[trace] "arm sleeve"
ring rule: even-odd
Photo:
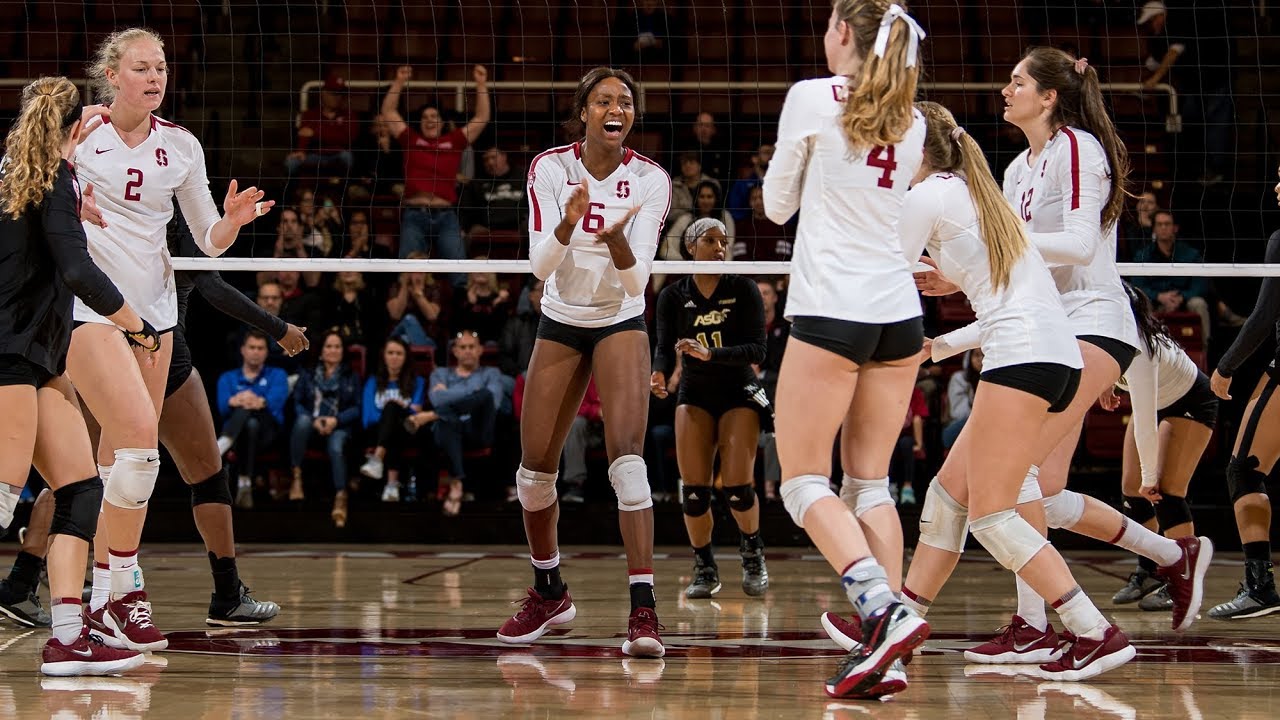
[[[226,248],[219,249],[212,245],[212,227],[222,219],[210,191],[206,168],[206,161],[202,147],[199,142],[193,139],[193,149],[191,161],[191,167],[185,180],[175,191],[175,195],[196,244],[205,255],[216,258],[225,252]]]
[[[265,398],[269,410],[279,424],[283,425],[285,405],[289,395],[289,390],[287,376],[284,371],[277,368],[271,368],[268,372],[268,386]]]
[[[933,339],[931,353],[931,360],[936,363],[961,352],[980,347],[981,341],[980,327],[975,322]]]
[[[220,376],[217,385],[217,405],[219,413],[225,421],[230,410],[229,401],[234,393],[234,387],[235,383],[233,375],[234,371],[227,371]]]
[[[366,380],[363,390],[363,400],[361,405],[362,411],[362,423],[365,428],[373,426],[380,418],[380,413],[375,403],[376,395],[376,382],[375,378],[371,377]]]
[[[964,377],[964,370],[960,370],[952,374],[948,382],[947,395],[950,414],[953,421],[967,418],[971,412],[971,401],[970,388]]]
[[[124,305],[124,299],[117,286],[94,263],[87,249],[87,240],[79,215],[79,202],[73,177],[64,164],[59,170],[52,190],[43,206],[42,220],[49,249],[61,277],[74,294],[95,312],[105,317],[119,312]]]
[[[1280,316],[1280,277],[1265,277],[1262,281],[1257,301],[1247,320],[1230,346],[1219,361],[1217,369],[1218,373],[1225,378],[1231,377],[1240,366],[1269,337],[1277,332],[1276,324]],[[1269,239],[1265,255],[1265,263],[1280,263],[1280,231],[1276,231]]]
[[[907,261],[914,265],[922,255],[927,242],[934,236],[942,210],[942,200],[936,192],[937,184],[927,182],[918,185],[907,192],[898,224],[899,236]]]
[[[351,427],[361,420],[363,405],[360,401],[361,399],[358,377],[348,369],[346,370],[347,376],[343,383],[343,389],[346,397],[337,417],[337,422],[340,427]]]
[[[675,365],[674,343],[678,325],[678,313],[677,284],[673,283],[664,288],[659,294],[655,316],[655,331],[656,343],[652,371],[660,372],[669,377]]]
[[[666,218],[670,208],[671,194],[671,183],[666,171],[659,168],[646,178],[648,187],[639,212],[633,219],[627,236],[636,262],[629,268],[617,271],[626,294],[633,297],[642,296],[648,283],[653,262]]]
[[[767,353],[763,303],[758,287],[755,283],[744,278],[739,278],[741,286],[735,294],[740,299],[733,319],[735,325],[739,325],[744,342],[740,344],[710,349],[710,361],[717,364],[738,365],[751,365],[763,362]]]
[[[1132,418],[1135,440],[1141,467],[1141,483],[1143,487],[1155,487],[1158,481],[1158,424],[1156,398],[1159,379],[1159,363],[1156,349],[1138,354],[1125,374],[1129,388],[1132,407]]]
[[[1049,233],[1029,233],[1030,240],[1040,251],[1046,262],[1063,265],[1085,265],[1091,262],[1100,244],[1101,234],[1099,226],[1102,208],[1106,201],[1110,183],[1106,170],[1105,158],[1099,157],[1095,146],[1075,140],[1069,158],[1059,156],[1052,170],[1062,193],[1062,231]]]
[[[217,271],[199,271],[193,272],[195,287],[208,302],[221,312],[241,322],[262,330],[278,341],[284,338],[288,326],[282,319],[269,313],[238,290],[225,282]]]
[[[560,182],[562,173],[550,162],[539,163],[536,159],[530,173],[528,192],[530,206],[529,231],[529,257],[533,273],[539,280],[546,280],[562,262],[568,250],[568,246],[561,244],[554,232],[563,217],[563,210],[559,198],[559,192],[563,184]]]
[[[766,216],[777,225],[785,224],[799,209],[804,176],[811,149],[812,136],[816,133],[815,119],[804,97],[804,84],[796,84],[788,92],[779,121],[775,153],[769,164],[763,183],[763,197]]]

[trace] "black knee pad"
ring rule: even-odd
[[[1163,532],[1170,528],[1186,523],[1192,522],[1192,517],[1189,505],[1184,497],[1165,494],[1155,508],[1160,531]]]
[[[1227,487],[1233,503],[1250,494],[1266,493],[1266,485],[1267,475],[1258,470],[1260,462],[1255,456],[1240,458],[1233,456],[1228,463],[1226,473]]]
[[[96,531],[103,500],[103,483],[97,476],[70,484],[54,491],[54,511],[49,531],[51,535],[61,534],[76,537],[91,543]]]
[[[228,475],[224,466],[215,474],[203,481],[190,486],[193,507],[209,503],[232,505],[233,500],[229,488]]]
[[[724,491],[728,497],[728,504],[733,511],[740,512],[746,512],[756,505],[756,496],[753,484],[737,486],[725,486]]]
[[[711,502],[711,487],[685,484],[683,488],[683,498],[682,506],[684,514],[693,517],[701,517],[709,511]]]
[[[1122,513],[1128,518],[1138,524],[1144,525],[1149,521],[1157,516],[1157,509],[1145,497],[1124,495],[1122,499]]]

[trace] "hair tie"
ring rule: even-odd
[[[714,218],[705,217],[697,220],[690,224],[684,233],[683,242],[686,244],[694,242],[712,229],[719,229],[723,234],[728,235],[727,228],[723,222]]]
[[[81,119],[85,107],[82,103],[78,102],[73,105],[63,117],[62,122],[62,129],[70,128],[77,121]]]
[[[1083,58],[1083,57],[1076,60],[1074,64],[1075,72],[1084,76],[1085,70],[1089,67],[1087,58]]]
[[[966,132],[965,128],[961,126],[957,126],[950,131],[950,136],[952,140],[958,142],[961,136],[965,134]]]
[[[882,16],[874,46],[874,56],[883,58],[886,52],[890,33],[893,23],[900,18],[908,24],[909,32],[906,66],[911,67],[917,63],[918,43],[926,37],[926,33],[914,18],[909,15],[900,5],[892,3]]]

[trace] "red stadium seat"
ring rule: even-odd
[[[1201,317],[1193,312],[1177,312],[1175,313],[1157,313],[1157,317],[1163,321],[1169,329],[1172,335],[1187,352],[1198,351],[1203,351],[1205,347]]]
[[[1105,411],[1095,404],[1086,415],[1083,434],[1083,440],[1086,451],[1091,458],[1102,460],[1119,460],[1123,455],[1125,429],[1131,418],[1131,409],[1127,404],[1127,397],[1122,397],[1122,406],[1115,411]]]

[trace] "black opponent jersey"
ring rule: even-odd
[[[751,365],[763,362],[766,356],[766,339],[762,298],[754,280],[732,274],[721,277],[711,297],[703,297],[692,276],[684,277],[662,289],[657,301],[656,328],[657,341],[653,369],[670,377],[676,362],[675,344],[680,339],[691,338],[710,349],[711,360],[705,361],[685,355],[681,383],[694,382],[728,382],[738,385],[756,379]]]
[[[1262,281],[1256,304],[1235,339],[1219,361],[1217,371],[1225,378],[1231,378],[1239,368],[1265,341],[1270,335],[1276,338],[1276,363],[1280,366],[1280,277],[1265,277]],[[1280,263],[1280,230],[1276,230],[1269,238],[1265,252],[1264,263]]]

